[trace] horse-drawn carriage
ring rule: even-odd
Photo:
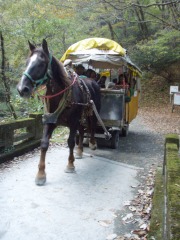
[[[93,68],[100,77],[106,76],[105,88],[101,88],[101,104],[100,117],[107,131],[111,133],[110,142],[110,146],[113,148],[118,148],[120,132],[124,136],[128,135],[129,123],[136,117],[138,109],[138,104],[140,92],[140,83],[139,79],[141,76],[141,72],[138,67],[134,64],[126,54],[126,50],[114,41],[103,38],[90,38],[78,42],[70,46],[64,54],[61,60],[63,62],[68,59],[72,60],[73,65],[77,66],[81,63],[86,69]],[[99,142],[107,136],[104,132],[104,127],[99,122],[98,125],[95,136],[98,141]],[[84,137],[88,137],[87,132]]]
[[[85,137],[90,137],[89,141],[89,145],[92,150],[96,150],[96,143],[95,138],[102,138],[105,130],[105,137],[109,139],[112,148],[116,148],[118,144],[120,131],[122,131],[123,135],[127,135],[129,123],[134,119],[137,113],[139,90],[137,78],[141,74],[139,69],[132,63],[126,55],[125,49],[115,42],[107,39],[95,38],[81,41],[71,46],[66,52],[61,60],[72,59],[74,64],[82,63],[99,70],[100,75],[104,74],[108,75],[107,88],[101,90],[96,82],[86,77],[82,80],[77,74],[72,73],[72,77],[69,77],[62,64],[50,53],[46,40],[42,40],[42,47],[37,47],[29,41],[30,54],[27,61],[27,65],[22,77],[17,86],[17,89],[20,95],[25,98],[30,98],[36,89],[43,85],[46,87],[46,93],[40,96],[44,101],[43,134],[41,142],[41,152],[39,164],[39,169],[36,178],[36,185],[43,185],[46,181],[45,162],[46,154],[51,136],[55,128],[59,125],[67,126],[70,130],[68,140],[69,153],[67,166],[65,171],[72,174],[75,170],[74,160],[75,161],[74,153],[75,141],[77,130],[79,131],[79,139],[75,157],[82,158],[83,152],[83,139],[85,130],[87,125],[90,134]],[[123,76],[122,83],[112,85],[112,79],[113,73],[112,69],[119,69],[119,74]],[[99,124],[96,131],[96,123],[98,118]]]

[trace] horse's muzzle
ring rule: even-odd
[[[27,86],[22,87],[18,85],[17,86],[17,90],[20,96],[24,98],[29,98],[31,95],[31,91],[29,87]]]

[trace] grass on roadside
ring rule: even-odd
[[[152,205],[153,206],[151,214],[150,230],[148,234],[148,240],[155,239],[159,240],[163,240],[163,227],[164,201],[164,192],[163,183],[162,168],[158,168],[156,172],[155,181],[155,186]]]

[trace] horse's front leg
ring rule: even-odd
[[[38,167],[39,169],[37,174],[36,177],[35,181],[37,185],[41,185],[45,184],[46,180],[45,165],[45,161],[46,153],[48,149],[49,145],[49,140],[52,134],[52,133],[56,126],[53,124],[46,124],[45,126],[44,124],[43,135],[41,142],[41,150],[40,159]]]
[[[75,171],[74,160],[75,162],[74,153],[75,142],[76,130],[77,132],[76,128],[70,128],[69,138],[68,139],[69,155],[68,160],[68,164],[65,170],[66,173],[74,173]]]

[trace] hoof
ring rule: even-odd
[[[36,185],[41,186],[45,184],[46,182],[46,175],[40,177],[36,176],[35,181]]]
[[[97,144],[93,144],[89,142],[89,146],[91,150],[96,150],[97,148]]]
[[[82,159],[82,154],[83,156],[82,151],[78,151],[77,149],[77,152],[75,154],[75,159]]]
[[[63,171],[66,173],[75,173],[76,171],[75,172],[75,167],[70,167],[72,168],[69,167],[65,167],[67,168]]]
[[[83,141],[83,144],[88,145],[89,143],[89,138],[85,138]]]
[[[77,155],[76,153],[75,158],[76,159],[82,159],[82,155]]]

